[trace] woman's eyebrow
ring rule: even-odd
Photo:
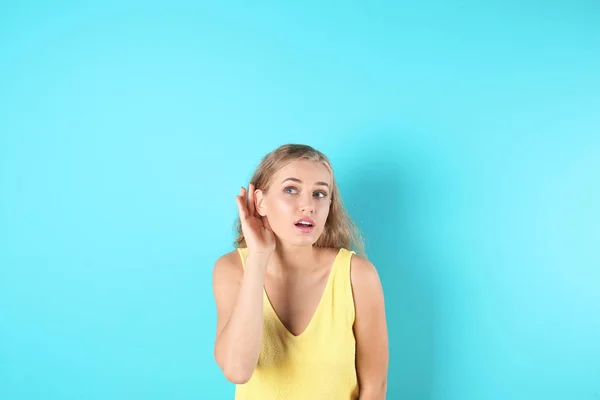
[[[289,180],[289,181],[293,181],[298,183],[302,183],[302,181],[300,179],[292,177],[289,177],[285,179],[280,183],[283,183]],[[325,186],[328,188],[329,188],[329,184],[325,182],[316,182],[315,185]]]

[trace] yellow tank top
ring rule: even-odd
[[[350,262],[353,251],[341,248],[334,260],[324,292],[313,317],[305,331],[296,337],[283,324],[274,310],[266,293],[263,288],[263,341],[258,363],[251,378],[246,384],[236,385],[235,400],[353,400],[358,398],[358,385],[355,364],[355,352],[356,346],[353,328],[355,312],[350,277]],[[244,269],[248,248],[238,248]]]

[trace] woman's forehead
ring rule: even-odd
[[[304,183],[312,183],[320,181],[324,182],[331,183],[331,175],[328,168],[322,163],[302,160],[303,161],[296,161],[289,163],[281,168],[275,175],[276,180],[274,183],[278,184],[288,178],[294,178],[299,179]]]

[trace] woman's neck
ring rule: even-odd
[[[322,253],[319,248],[310,245],[304,246],[298,246],[286,244],[278,241],[275,249],[270,258],[268,267],[273,275],[278,276],[299,272],[305,272],[310,270],[314,270],[316,266],[320,264]]]

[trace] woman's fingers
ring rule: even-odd
[[[246,219],[248,215],[245,198],[244,194],[245,190],[246,189],[242,188],[240,190],[240,195],[236,197],[236,202],[238,206],[238,211],[240,219]]]
[[[235,196],[238,210],[239,217],[241,221],[245,219],[244,211],[243,209],[242,200],[240,196]]]
[[[254,194],[255,188],[253,183],[249,183],[248,194],[248,214],[252,216],[256,215],[255,214]]]

